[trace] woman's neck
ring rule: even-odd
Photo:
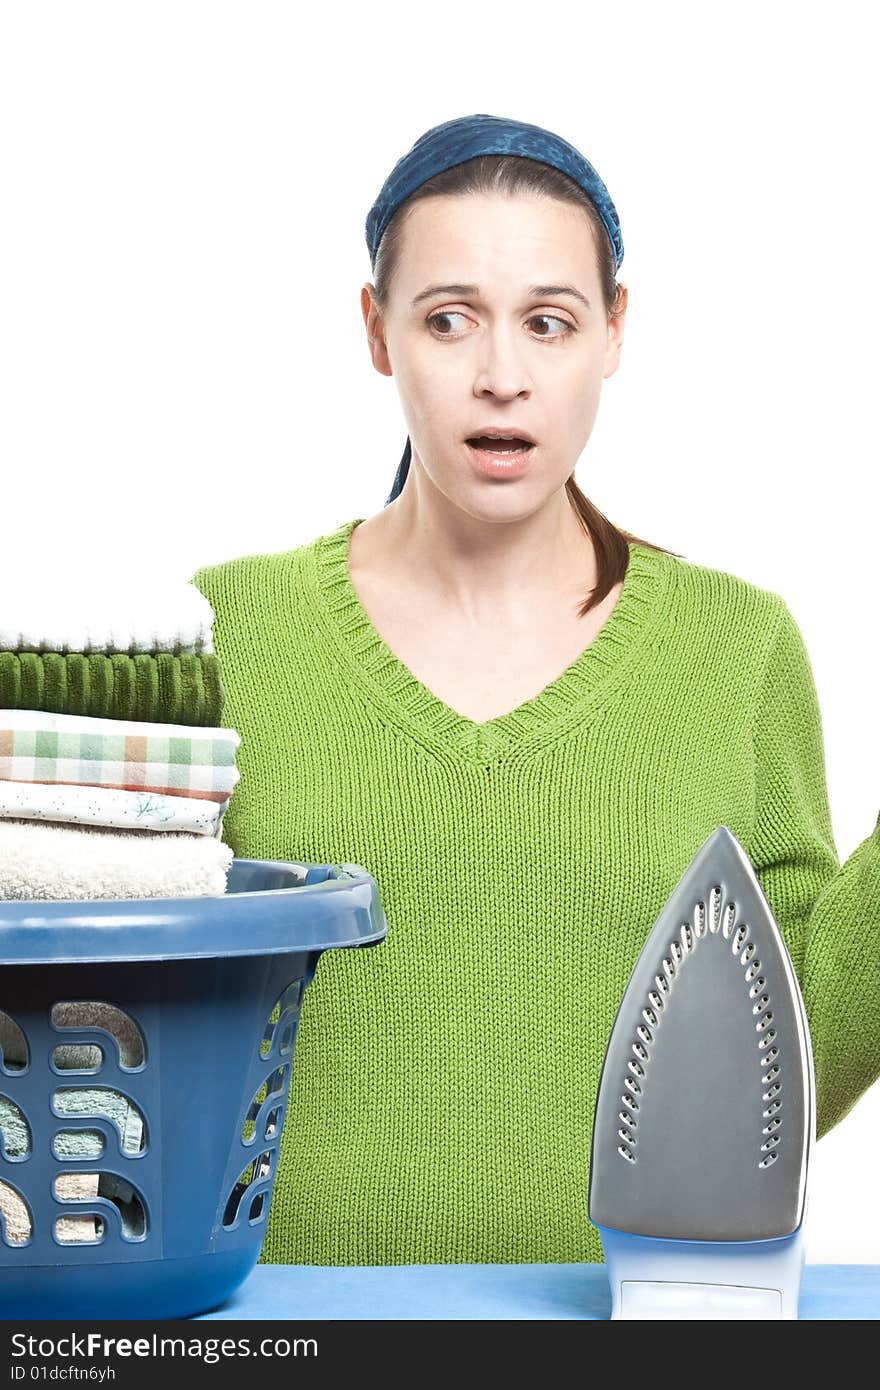
[[[578,604],[596,580],[595,550],[563,488],[537,512],[517,520],[475,518],[449,505],[445,498],[439,506],[419,496],[408,486],[397,500],[355,528],[350,541],[350,569],[377,575],[410,591],[414,603],[424,602],[434,612],[438,606],[474,623],[523,619],[547,600],[568,598]]]

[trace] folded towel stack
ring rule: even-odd
[[[28,597],[0,616],[0,900],[182,897],[224,894],[233,851],[221,841],[223,816],[239,775],[234,763],[240,735],[221,725],[223,692],[218,658],[213,654],[211,605],[192,584],[113,592],[94,583],[63,593],[32,585]],[[30,1147],[29,1128],[8,1081],[28,1063],[22,1031],[14,1021],[14,1002],[0,999],[0,1089],[0,1135],[6,1158],[26,1157]],[[141,1113],[124,1095],[108,1086],[60,1085],[52,1100],[58,1114],[101,1117],[116,1122],[122,1152],[136,1152],[144,1145]],[[121,1065],[133,1065],[119,1027],[120,1011],[109,1002],[84,1001],[63,1025],[108,1028],[119,1041]],[[80,1164],[104,1151],[102,1137],[85,1129],[56,1135],[56,1155]],[[0,1207],[10,1243],[25,1241],[30,1218],[16,1189],[0,1181]],[[55,1191],[61,1200],[85,1200],[103,1193],[97,1172],[59,1173]],[[93,1065],[91,1045],[62,1045],[60,1053],[72,1083]],[[95,1239],[94,1216],[59,1220],[61,1239]],[[1,585],[4,596],[21,586]]]
[[[222,819],[238,776],[235,759],[240,740],[236,730],[221,727],[223,689],[212,641],[213,609],[193,583],[124,589],[90,580],[59,592],[37,581],[11,613],[0,614],[0,899],[50,899],[222,895],[233,853],[221,843]],[[161,831],[162,846],[145,834]]]
[[[0,708],[0,817],[160,831],[183,831],[216,836],[238,775],[234,761],[240,735],[228,728],[194,729],[189,726]]]

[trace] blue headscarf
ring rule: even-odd
[[[617,270],[623,258],[623,244],[618,216],[606,186],[594,168],[578,150],[561,137],[541,127],[481,113],[454,119],[432,128],[419,137],[409,151],[394,166],[366,218],[366,238],[373,269],[381,238],[393,214],[419,186],[438,173],[480,155],[510,154],[523,156],[555,167],[573,179],[585,192],[598,211],[609,237]],[[409,435],[386,506],[399,495],[406,479],[411,459],[411,445]]]

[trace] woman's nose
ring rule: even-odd
[[[515,333],[501,326],[485,334],[479,344],[475,385],[475,391],[479,393],[488,390],[497,395],[512,398],[524,390],[530,389],[531,382],[525,351],[525,345],[517,342]]]

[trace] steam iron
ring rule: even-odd
[[[735,835],[723,824],[704,841],[664,906],[636,961],[613,1023],[598,1088],[590,1160],[589,1217],[600,1233],[612,1295],[611,1319],[796,1319],[804,1254],[802,1226],[806,1213],[808,1160],[815,1137],[815,1082],[807,1016],[790,956],[750,862]]]

